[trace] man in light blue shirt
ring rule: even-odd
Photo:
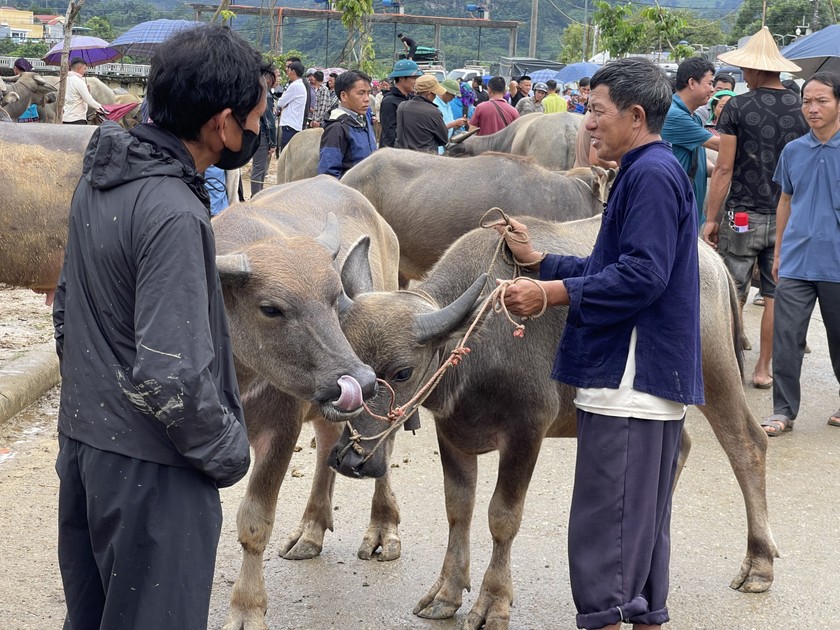
[[[777,226],[773,274],[777,284],[775,296],[775,323],[773,331],[773,414],[761,422],[768,435],[775,436],[792,429],[799,410],[801,393],[800,375],[809,323],[817,298],[826,331],[831,361],[836,378],[840,384],[840,187],[840,73],[818,72],[804,84],[802,110],[811,132],[787,144],[781,154],[773,179],[781,185],[781,196],[776,212]],[[840,409],[829,415],[828,425],[840,427]]]
[[[697,108],[707,103],[713,92],[714,65],[700,57],[693,57],[682,62],[678,68],[676,79],[676,92],[673,96],[671,106],[661,133],[662,139],[670,143],[673,152],[692,182],[697,205],[699,226],[706,222],[704,208],[707,186],[707,163],[706,148],[717,150],[719,146],[719,139],[705,129],[703,120],[693,113]]]
[[[440,85],[446,92],[441,95],[436,95],[433,102],[440,110],[443,116],[444,123],[447,129],[448,137],[451,137],[454,129],[461,127],[467,124],[468,120],[462,116],[455,118],[451,105],[456,96],[460,96],[460,87],[456,80],[450,79],[445,79]],[[446,147],[438,146],[438,153],[443,154]]]

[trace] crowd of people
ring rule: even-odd
[[[580,628],[619,628],[624,621],[639,630],[654,630],[668,621],[671,498],[687,405],[705,403],[701,359],[698,236],[717,249],[735,281],[743,307],[756,264],[765,301],[753,386],[773,389],[773,412],[761,422],[769,437],[792,430],[801,404],[800,374],[810,316],[818,299],[834,373],[840,375],[840,75],[820,71],[805,81],[801,95],[782,84],[779,73],[798,69],[782,56],[765,28],[744,47],[720,58],[743,69],[750,91],[736,96],[729,76],[715,76],[715,66],[697,57],[680,64],[674,86],[654,63],[638,59],[617,59],[574,88],[522,77],[512,86],[499,76],[466,87],[424,74],[410,58],[399,60],[375,96],[373,79],[358,70],[327,76],[293,58],[285,61],[286,88],[279,93],[279,72],[229,29],[212,25],[183,31],[164,44],[152,65],[147,96],[150,120],[130,132],[107,124],[94,134],[70,211],[68,243],[54,306],[55,333],[63,378],[59,416],[59,558],[68,610],[66,627],[206,628],[221,517],[218,490],[243,478],[250,458],[208,212],[211,202],[202,174],[239,168],[254,157],[252,195],[261,189],[269,157],[306,128],[322,127],[318,171],[338,178],[380,146],[438,153],[454,131],[466,127],[481,134],[496,133],[528,111],[583,111],[577,161],[618,167],[594,252],[585,259],[535,251],[521,222],[499,227],[517,261],[540,279],[509,286],[504,298],[509,312],[526,318],[555,305],[569,309],[552,376],[576,388],[578,453],[569,527],[570,580]],[[132,207],[133,221],[116,221],[115,208]],[[719,152],[715,164],[709,163],[707,149]],[[827,421],[840,427],[840,410]]]

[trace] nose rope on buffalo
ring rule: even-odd
[[[367,404],[363,403],[364,410],[371,416],[388,424],[388,427],[379,433],[369,436],[361,436],[348,420],[350,435],[349,442],[338,455],[340,461],[350,448],[363,458],[361,464],[369,460],[391,434],[402,426],[418,409],[432,393],[450,367],[457,367],[462,359],[472,351],[465,344],[489,308],[496,314],[502,313],[514,328],[513,337],[524,338],[525,326],[512,318],[505,304],[505,296],[509,287],[519,282],[531,282],[541,290],[543,302],[541,310],[536,314],[522,319],[536,319],[544,314],[548,305],[547,294],[541,284],[534,279],[520,275],[521,269],[524,265],[511,256],[511,261],[506,261],[514,267],[513,278],[500,283],[485,299],[465,334],[448,356],[427,381],[405,404],[395,407],[396,394],[388,382],[382,379],[376,379],[389,393],[390,397],[388,414],[383,416],[372,411]],[[479,223],[481,228],[492,229],[499,225],[505,225],[507,238],[523,243],[529,242],[529,237],[514,230],[507,215],[499,207],[493,207],[485,213]],[[488,276],[500,255],[504,257],[503,251],[506,237],[502,235],[498,242],[488,270]],[[377,441],[366,455],[361,441]],[[484,220],[492,213],[498,213],[501,219],[487,224]]]

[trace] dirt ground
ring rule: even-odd
[[[27,289],[17,289],[0,283],[0,366],[25,352],[28,347],[47,341],[52,337],[52,309],[45,305],[44,296]]]
[[[828,413],[837,407],[837,386],[829,366],[824,332],[818,324],[808,336],[813,351],[805,360],[803,409],[794,431],[770,441],[768,459],[768,498],[772,528],[782,556],[776,561],[776,582],[768,594],[746,595],[727,588],[743,557],[746,534],[743,501],[723,452],[700,414],[692,408],[686,421],[695,443],[674,498],[672,577],[669,630],[790,630],[831,628],[840,617],[840,583],[835,579],[840,553],[834,542],[840,534],[836,509],[840,488],[840,430],[825,426]],[[323,554],[303,563],[283,560],[276,553],[279,540],[297,524],[305,504],[314,470],[314,450],[310,448],[311,430],[305,428],[291,466],[299,476],[287,475],[281,492],[274,532],[264,563],[270,601],[267,619],[273,630],[390,630],[394,629],[453,630],[459,627],[476,598],[492,549],[485,516],[495,479],[497,458],[492,454],[480,458],[478,497],[472,529],[472,592],[464,594],[464,605],[453,620],[434,622],[413,617],[410,610],[436,579],[446,546],[447,526],[442,490],[442,478],[431,418],[425,417],[421,431],[398,435],[392,469],[394,488],[402,509],[402,557],[393,562],[360,561],[355,555],[367,522],[372,483],[341,478],[335,483],[335,532],[327,532]],[[56,500],[58,485],[55,474],[57,390],[53,391],[0,429],[0,500],[0,628],[14,630],[53,630],[61,627],[65,606],[56,559]],[[574,440],[547,440],[531,484],[523,524],[513,548],[512,569],[515,593],[510,630],[574,629],[574,608],[569,591],[565,539],[574,462]],[[210,628],[221,628],[241,557],[234,517],[245,487],[244,482],[222,491],[224,518],[211,606]],[[0,289],[0,336],[5,347],[49,338],[49,311],[39,297]],[[770,392],[747,388],[748,401],[757,417],[770,411]],[[761,309],[749,304],[744,315],[754,340]],[[749,369],[757,355],[746,356]]]

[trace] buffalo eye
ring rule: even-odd
[[[403,382],[409,379],[413,372],[413,368],[407,367],[396,372],[393,377],[393,380],[397,382]]]
[[[260,309],[263,315],[267,317],[272,318],[282,317],[283,314],[281,310],[275,306],[271,305],[260,305]]]

